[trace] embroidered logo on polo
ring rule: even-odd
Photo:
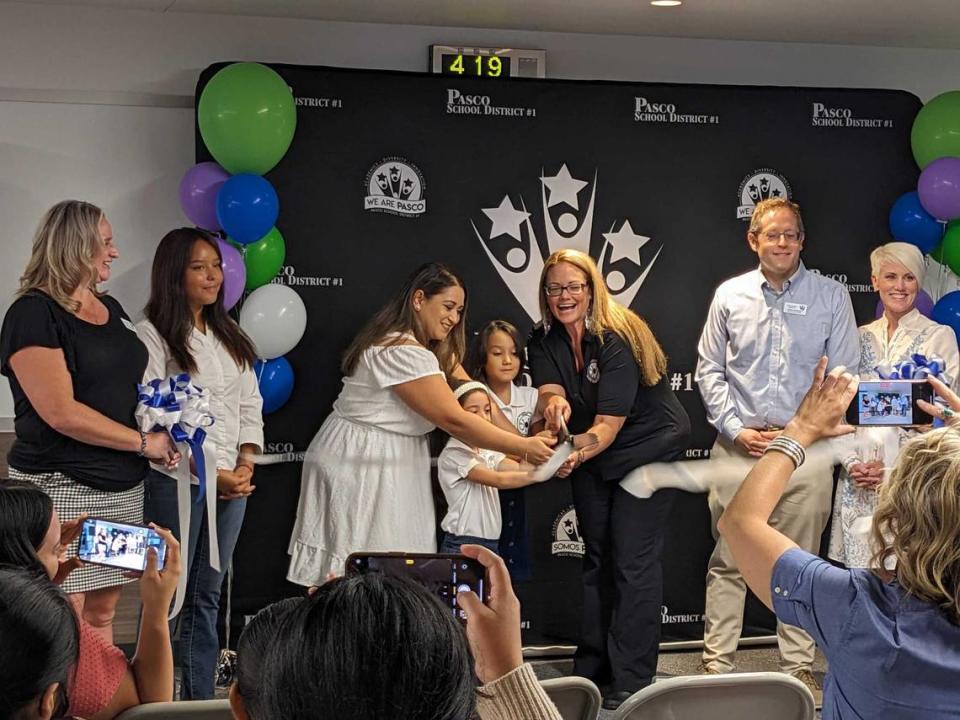
[[[426,204],[425,196],[426,184],[419,168],[404,158],[392,156],[381,159],[371,167],[365,178],[365,189],[364,210],[408,217],[415,217],[424,213]]]
[[[516,426],[521,435],[528,436],[530,424],[532,419],[532,413],[529,411],[524,411],[518,415]]]
[[[737,218],[749,221],[756,205],[763,200],[778,198],[790,199],[792,195],[791,187],[785,176],[770,168],[763,168],[754,170],[746,176],[740,184],[738,192],[739,204],[737,208]]]
[[[596,384],[600,378],[600,372],[597,359],[593,359],[589,364],[586,371],[587,379],[592,383]]]
[[[578,521],[574,507],[570,505],[563,509],[554,521],[552,533],[553,539],[551,546],[551,554],[561,557],[583,558],[585,545],[579,530]]]
[[[564,162],[554,175],[547,176],[541,168],[538,208],[531,206],[536,212],[529,212],[523,195],[518,192],[505,194],[495,207],[482,207],[470,224],[491,264],[532,321],[539,321],[538,286],[545,259],[557,249],[575,249],[589,254],[593,241],[598,178],[596,169],[591,181],[575,178]],[[628,218],[610,220],[609,231],[600,233],[602,243],[595,259],[612,297],[626,307],[630,307],[663,248],[661,243],[656,248],[646,247],[652,238],[635,232]]]

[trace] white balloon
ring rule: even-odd
[[[306,325],[306,309],[300,296],[292,289],[286,286],[277,284],[267,284],[255,290],[246,298],[240,313],[240,325],[255,344],[258,357],[265,359],[272,359],[284,355],[296,346],[304,334]]]

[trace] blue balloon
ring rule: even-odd
[[[285,357],[279,357],[265,361],[257,359],[253,368],[257,376],[260,392],[263,399],[263,414],[269,414],[279,409],[288,401],[292,394],[294,385],[294,375],[292,367]]]
[[[960,290],[953,291],[941,297],[934,307],[931,317],[935,322],[951,327],[954,331],[956,335],[960,338]]]
[[[925,254],[933,251],[942,239],[945,226],[925,210],[921,204],[918,193],[914,191],[903,194],[893,205],[889,214],[889,226],[891,234],[897,240],[914,244]]]
[[[224,183],[217,195],[216,212],[221,226],[232,240],[244,245],[255,242],[267,234],[276,223],[279,213],[279,200],[273,187],[266,179],[257,175],[242,173],[231,177]]]

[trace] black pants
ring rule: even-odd
[[[580,640],[575,657],[574,674],[589,678],[599,685],[611,684],[611,691],[636,691],[650,684],[656,672],[660,630],[663,587],[661,562],[664,529],[677,490],[660,490],[647,500],[637,499],[622,489],[617,481],[601,480],[585,466],[571,476],[573,494],[579,527],[586,546],[583,564],[583,614]]]

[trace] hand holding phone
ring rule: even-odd
[[[475,660],[477,676],[484,683],[489,683],[507,674],[523,664],[521,637],[521,622],[520,603],[513,590],[508,570],[500,557],[488,549],[478,545],[462,545],[461,550],[464,556],[476,560],[486,569],[490,587],[490,598],[486,606],[472,590],[458,593],[458,601],[466,613],[467,635]]]
[[[151,523],[149,529],[157,535],[163,542],[165,560],[161,569],[160,561],[160,553],[154,545],[147,549],[145,556],[145,567],[140,579],[140,591],[144,621],[153,620],[163,623],[167,623],[167,614],[174,596],[182,569],[181,564],[180,546],[172,532]]]
[[[81,526],[78,556],[84,562],[99,564],[136,572],[142,572],[146,569],[147,552],[148,548],[154,548],[157,553],[158,568],[163,568],[166,550],[165,542],[155,529],[143,526],[117,522],[99,518],[86,518]]]

